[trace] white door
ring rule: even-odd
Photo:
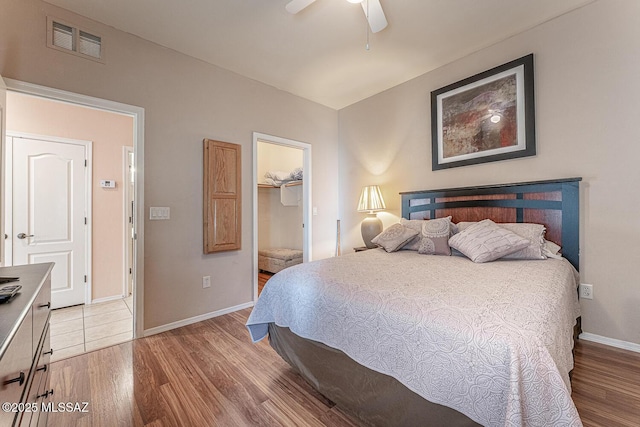
[[[86,240],[87,175],[85,163],[87,156],[87,145],[35,139],[13,137],[13,265],[20,265],[47,262],[56,262],[52,274],[52,309],[85,303],[86,271]]]

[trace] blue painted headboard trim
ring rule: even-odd
[[[402,218],[410,219],[412,213],[423,213],[425,218],[434,218],[445,216],[442,211],[461,208],[515,208],[516,216],[516,222],[524,222],[525,213],[526,209],[561,211],[561,223],[554,226],[561,227],[561,236],[562,254],[577,270],[579,266],[579,183],[582,177],[564,179],[529,182],[419,191],[404,192],[400,193],[402,200]],[[529,193],[551,193],[559,191],[561,200],[550,200],[528,199],[524,196]],[[505,194],[514,194],[516,198],[504,199],[492,199],[484,196],[504,195]],[[465,209],[461,209],[457,212],[464,216]],[[419,204],[411,203],[419,200]],[[453,198],[456,200],[441,200]],[[554,225],[546,224],[548,228]],[[459,221],[466,218],[458,218]]]

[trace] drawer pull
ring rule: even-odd
[[[44,304],[42,304],[38,305],[38,308],[50,308],[51,304],[49,301],[48,303]]]
[[[20,372],[20,375],[16,378],[9,380],[5,381],[3,385],[7,385],[12,383],[19,382],[20,387],[23,384],[25,380],[25,376],[24,372]]]
[[[48,366],[49,365],[45,364],[41,367],[36,369],[36,371],[42,371],[46,372],[48,368],[47,368]]]
[[[43,351],[43,355],[48,355],[46,354],[53,355],[53,349],[48,350],[50,351],[44,352]]]
[[[54,390],[52,389],[50,390],[45,391],[45,393],[36,396],[36,400],[38,398],[46,398],[50,396],[53,396],[54,392]]]

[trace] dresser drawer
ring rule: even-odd
[[[33,318],[33,351],[35,352],[39,345],[45,328],[45,324],[47,324],[49,319],[51,303],[51,280],[49,275],[43,284],[34,301],[32,306]]]
[[[21,402],[24,391],[27,384],[33,359],[32,336],[32,326],[33,326],[31,309],[22,322],[10,343],[5,353],[0,361],[0,402],[18,403]],[[16,413],[0,411],[0,426],[11,426]]]
[[[52,402],[53,396],[52,389],[49,388],[50,380],[50,373],[48,369],[47,371],[42,374],[39,390],[39,396],[37,402],[38,412],[33,414],[31,418],[29,426],[33,427],[38,426],[46,426],[48,417],[48,411],[42,411],[43,406],[48,405],[51,400]]]
[[[43,336],[42,344],[38,349],[38,354],[37,359],[34,365],[34,370],[33,379],[23,400],[28,403],[37,405],[38,411],[29,414],[25,413],[20,423],[20,427],[27,426],[46,425],[46,413],[42,413],[42,403],[50,399],[51,391],[49,387],[50,363],[50,341],[49,326],[47,323]],[[40,418],[44,419],[41,425]]]

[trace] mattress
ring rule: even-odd
[[[318,342],[342,352],[362,366],[394,378],[407,388],[428,401],[454,409],[480,424],[489,426],[520,425],[582,425],[571,398],[569,374],[572,368],[573,327],[579,314],[576,272],[566,260],[515,261],[507,260],[477,265],[462,257],[426,256],[410,251],[389,254],[379,249],[344,256],[291,267],[275,275],[264,289],[247,323],[252,339],[256,341],[266,337],[269,323],[288,328],[297,336]]]

